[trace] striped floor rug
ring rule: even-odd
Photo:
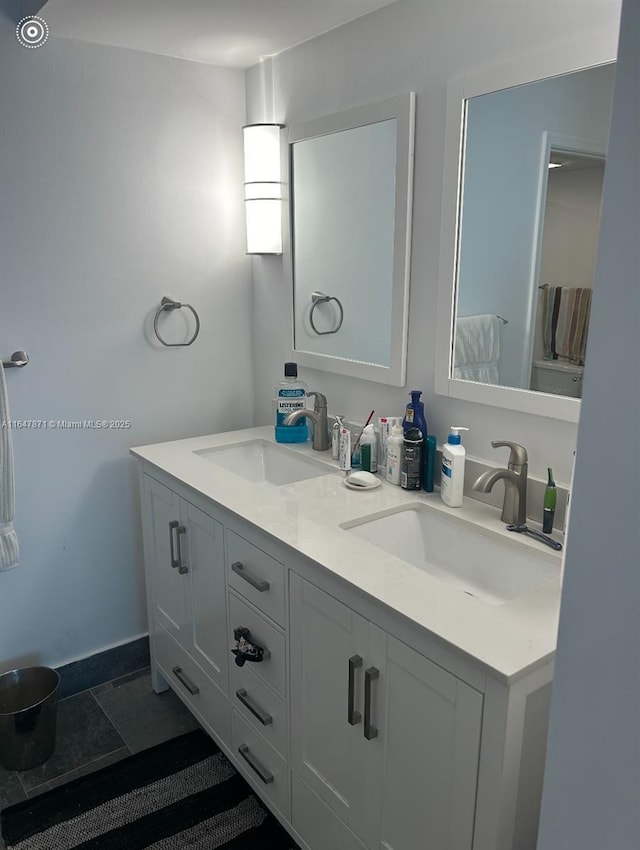
[[[2,833],[7,850],[140,850],[147,848],[160,850],[297,850],[292,840],[262,805],[230,763],[206,734],[198,730],[139,753],[106,768],[3,810],[0,814]]]

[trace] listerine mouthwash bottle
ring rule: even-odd
[[[302,417],[295,423],[291,425],[284,425],[285,418],[292,412],[306,409],[307,385],[298,379],[297,362],[286,362],[284,366],[284,380],[276,385],[274,395],[275,429],[275,438],[277,442],[286,443],[296,443],[308,441],[308,427],[306,417]]]

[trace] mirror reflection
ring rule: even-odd
[[[406,369],[415,93],[408,93],[289,126],[291,181],[291,270],[293,290],[293,357],[301,365],[397,386],[404,386]]]
[[[294,264],[294,341],[296,349],[389,367],[391,360],[391,330],[390,321],[393,271],[396,141],[396,118],[300,141],[292,145]]]
[[[579,397],[587,355],[588,329],[608,130],[613,91],[614,67],[613,63],[467,99],[466,103],[456,296],[452,377],[481,383]]]

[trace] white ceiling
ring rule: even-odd
[[[53,36],[123,47],[232,68],[245,68],[255,64],[263,57],[273,55],[322,33],[391,3],[397,0],[47,0],[38,13],[47,23]]]

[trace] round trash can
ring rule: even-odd
[[[40,764],[51,756],[55,748],[57,701],[60,678],[55,670],[41,665],[9,671],[0,676],[0,765],[9,770],[24,770]]]

